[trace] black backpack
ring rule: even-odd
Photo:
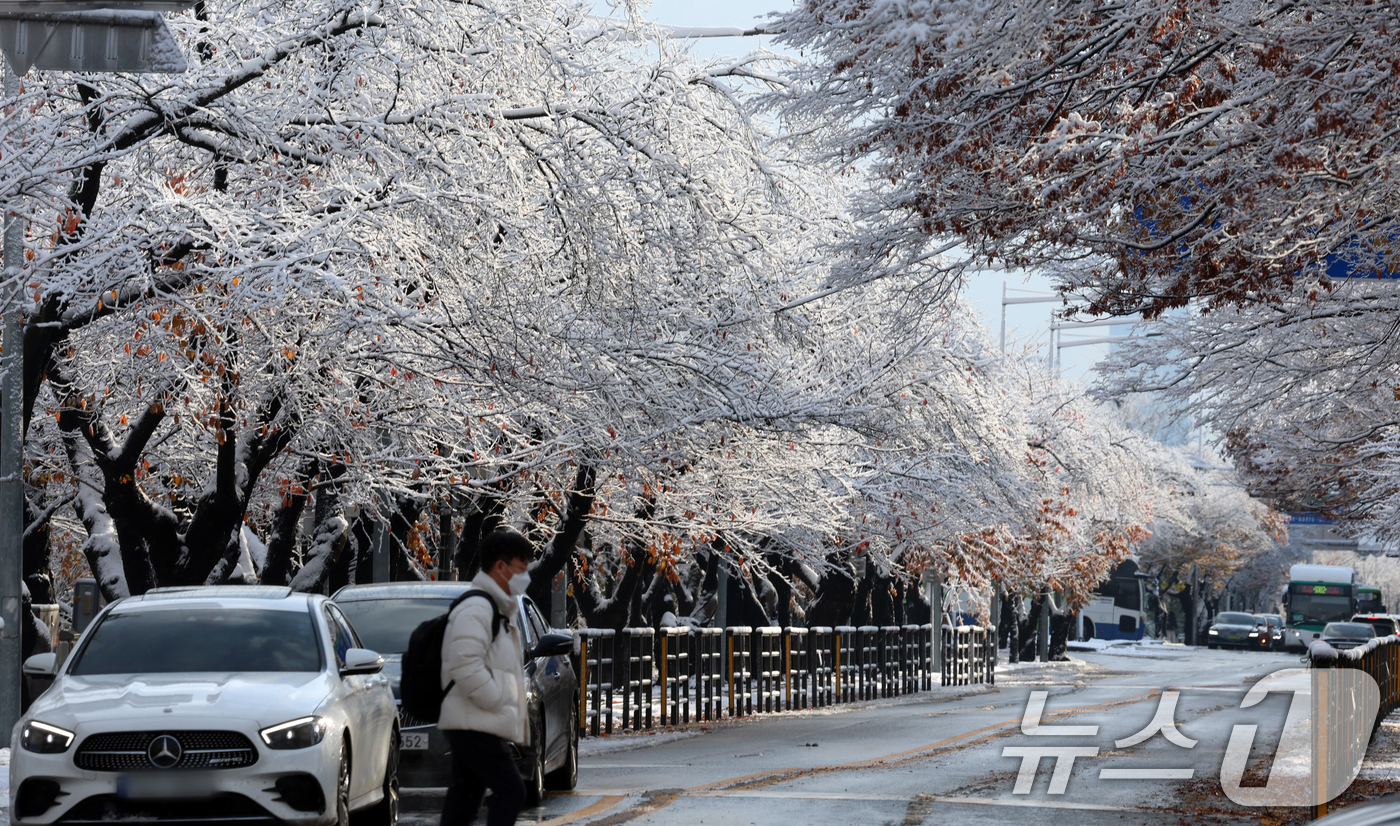
[[[467,598],[478,596],[486,598],[492,608],[492,643],[507,620],[499,611],[493,598],[486,591],[473,588],[458,596],[443,614],[420,624],[412,633],[407,650],[402,656],[400,695],[403,710],[412,717],[427,723],[435,723],[439,720],[442,701],[455,683],[450,681],[446,689],[440,687],[443,641],[451,613]]]

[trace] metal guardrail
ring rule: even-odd
[[[577,662],[580,686],[579,733],[592,736],[761,714],[770,714],[892,697],[931,690],[936,686],[993,683],[996,660],[996,628],[944,626],[938,633],[931,624],[901,626],[674,628],[578,629]],[[935,646],[940,646],[942,669],[935,669]]]
[[[1400,638],[1392,636],[1373,640],[1351,650],[1337,650],[1324,643],[1312,643],[1306,659],[1313,674],[1311,715],[1313,759],[1311,780],[1313,799],[1320,802],[1313,805],[1313,817],[1320,817],[1328,813],[1328,802],[1341,782],[1328,774],[1342,774],[1342,766],[1354,762],[1357,766],[1366,753],[1368,743],[1381,720],[1400,706]],[[1370,714],[1366,699],[1369,689],[1355,672],[1362,672],[1374,682],[1379,694],[1374,715]],[[1344,679],[1319,680],[1318,675],[1329,671]]]

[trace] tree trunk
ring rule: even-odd
[[[1018,594],[1005,596],[1004,604],[1005,625],[1007,632],[1007,644],[1009,663],[1021,663],[1021,625],[1020,612],[1022,605],[1022,597]]]
[[[648,581],[655,568],[649,565],[647,549],[643,543],[634,538],[627,541],[628,561],[616,586],[609,595],[604,596],[591,575],[583,582],[575,583],[574,591],[579,613],[583,616],[589,627],[622,629],[627,626],[634,615],[634,602],[639,602],[641,582]],[[644,524],[652,518],[656,507],[654,498],[646,497],[638,506],[636,513],[637,521]]]
[[[876,574],[872,581],[871,588],[871,603],[872,625],[883,627],[894,624],[894,609],[891,592],[892,586],[892,578]]]
[[[479,571],[478,549],[481,538],[501,526],[505,503],[503,494],[509,490],[509,481],[503,481],[496,486],[496,491],[483,491],[472,503],[472,508],[465,518],[463,528],[456,550],[454,565],[460,580],[471,580]]]
[[[49,504],[47,508],[38,507],[27,495],[24,502],[24,519],[25,529],[22,554],[23,580],[33,602],[41,604],[49,604],[55,601],[52,575],[50,567],[50,528],[51,518],[56,511],[72,500],[71,496],[64,497]]]
[[[310,491],[319,473],[320,461],[313,458],[303,462],[297,473],[298,488],[285,496],[274,512],[271,529],[267,542],[267,554],[260,581],[267,585],[288,585],[301,561],[298,551],[300,522],[310,495]]]
[[[359,584],[368,584],[373,582],[373,546],[377,521],[373,513],[367,508],[361,507],[351,524],[348,552],[354,555],[354,583]]]
[[[326,585],[331,568],[335,560],[346,546],[351,526],[344,518],[337,514],[318,524],[310,547],[307,552],[305,565],[296,573],[290,584],[292,589],[299,592],[312,593],[323,591]]]
[[[1032,603],[1028,616],[1021,624],[1020,632],[1021,644],[1021,660],[1032,662],[1036,660],[1038,637],[1038,627],[1044,606],[1044,600],[1038,593]]]
[[[855,608],[857,589],[851,570],[843,563],[835,564],[824,572],[808,615],[809,627],[829,627],[849,624]]]
[[[873,586],[877,575],[873,564],[867,561],[865,575],[857,586],[854,602],[854,608],[851,619],[851,625],[862,626],[870,625],[872,621],[872,607],[871,602]]]
[[[786,575],[791,561],[785,557],[774,554],[769,554],[769,562],[772,567],[768,573],[766,578],[776,593],[774,620],[779,627],[789,627],[792,623],[792,584]]]
[[[559,526],[553,537],[540,549],[538,557],[531,567],[531,583],[527,592],[536,605],[547,606],[551,604],[554,578],[565,570],[568,562],[574,555],[578,542],[586,527],[595,496],[594,485],[597,474],[591,464],[582,464],[577,469],[573,490],[569,492]]]

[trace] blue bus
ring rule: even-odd
[[[1080,633],[1082,639],[1129,640],[1141,640],[1145,635],[1144,617],[1146,601],[1146,589],[1138,564],[1132,560],[1125,560],[1107,578],[1095,588],[1095,596],[1080,614]]]

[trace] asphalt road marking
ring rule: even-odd
[[[635,793],[625,793],[606,794],[598,801],[588,806],[563,816],[545,821],[540,822],[535,826],[561,826],[579,819],[602,813],[624,801],[627,795]],[[577,791],[569,794],[579,794]]]

